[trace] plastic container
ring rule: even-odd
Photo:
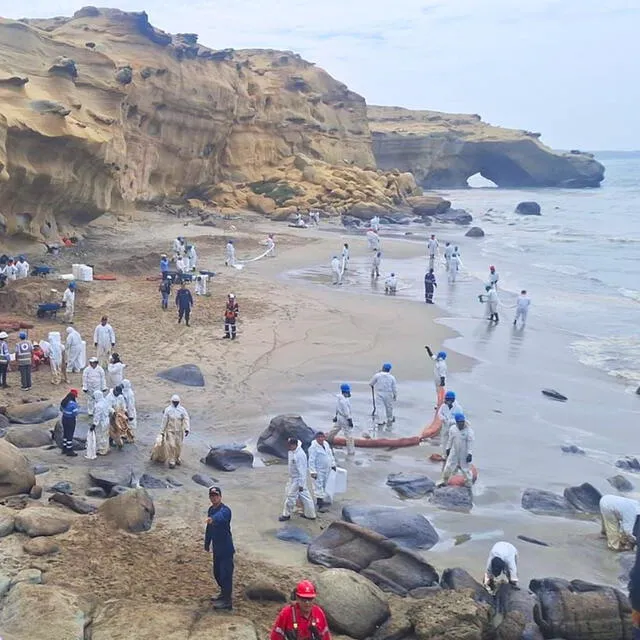
[[[84,266],[81,264],[72,264],[72,271],[73,277],[76,281],[81,279],[81,268]]]
[[[347,470],[343,468],[338,467],[336,471],[335,488],[335,493],[337,494],[346,493],[347,489]]]
[[[80,267],[78,280],[83,281],[93,281],[93,268],[89,266],[85,265],[81,265]]]
[[[82,340],[82,350],[80,358],[80,368],[83,369],[86,367],[86,341]]]

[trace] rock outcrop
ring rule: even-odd
[[[35,476],[31,467],[27,459],[15,446],[3,439],[0,439],[0,498],[3,498],[23,493],[28,493],[35,484]]]
[[[604,168],[591,154],[574,151],[567,153],[554,151],[540,142],[538,133],[496,127],[482,121],[479,115],[450,114],[432,111],[416,111],[395,107],[368,106],[369,124],[372,134],[374,153],[378,167],[382,169],[395,169],[413,173],[419,185],[428,188],[443,188],[466,187],[468,178],[478,173],[501,187],[598,187],[604,178]]]

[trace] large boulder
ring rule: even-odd
[[[634,485],[624,476],[618,473],[617,475],[607,478],[607,481],[616,489],[620,492],[628,492],[634,490]]]
[[[402,498],[420,498],[434,491],[435,487],[435,482],[427,476],[419,474],[413,474],[401,472],[397,473],[392,473],[387,476],[386,484],[399,494]]]
[[[12,444],[18,448],[34,448],[51,445],[52,439],[50,430],[41,426],[19,426],[8,429],[5,437],[6,441]]]
[[[17,531],[25,533],[30,537],[47,536],[55,535],[66,532],[70,528],[71,520],[68,516],[56,509],[41,507],[32,507],[21,510],[17,514],[15,520],[15,527]]]
[[[332,568],[344,568],[361,573],[383,589],[402,595],[406,595],[411,592],[424,587],[431,587],[438,584],[439,577],[435,569],[419,555],[398,545],[380,534],[354,524],[335,520],[308,546],[307,557],[311,562]]]
[[[443,571],[440,582],[440,586],[444,589],[457,591],[466,590],[471,591],[474,600],[494,606],[494,598],[488,591],[465,570],[461,568],[448,568]]]
[[[322,573],[316,580],[317,602],[325,611],[330,627],[334,631],[346,634],[358,640],[367,638],[391,615],[386,595],[371,581],[352,571],[344,569],[331,569]]]
[[[627,457],[616,460],[615,466],[626,471],[636,472],[640,472],[640,461],[637,457],[627,456]]]
[[[376,532],[401,546],[419,549],[428,549],[434,546],[439,540],[439,536],[427,518],[422,515],[412,513],[405,509],[371,506],[364,504],[352,504],[342,508],[342,516],[345,521],[353,523]]]
[[[570,582],[556,578],[531,580],[529,587],[539,600],[534,609],[534,619],[546,638],[565,638],[569,640],[632,640],[631,607],[627,597],[617,589],[575,580]]]
[[[472,215],[462,209],[453,209],[451,208],[442,213],[438,213],[434,215],[435,219],[440,222],[452,223],[460,225],[467,225],[471,223],[473,219]]]
[[[6,406],[6,414],[12,424],[40,424],[54,419],[58,417],[59,413],[58,409],[48,401],[37,401],[39,402],[23,403]]]
[[[50,555],[59,552],[59,546],[55,539],[51,537],[39,536],[41,537],[31,538],[23,544],[23,550],[30,555],[40,556]]]
[[[257,579],[248,584],[245,588],[244,593],[245,597],[250,600],[262,602],[281,602],[283,603],[287,601],[287,596],[273,583],[264,579]]]
[[[541,207],[537,202],[533,201],[525,201],[519,203],[516,207],[515,212],[522,215],[541,215]]]
[[[427,194],[420,196],[412,196],[407,198],[407,202],[411,208],[413,214],[421,217],[434,215],[444,213],[451,208],[451,202],[435,194]]]
[[[235,471],[238,467],[253,468],[253,454],[242,446],[238,447],[228,446],[211,447],[204,461],[206,465],[219,470],[227,472]]]
[[[431,502],[441,508],[446,510],[462,512],[467,512],[471,510],[473,506],[473,497],[471,489],[466,487],[450,486],[436,488],[431,497]]]
[[[199,367],[193,364],[186,364],[167,369],[162,371],[157,374],[157,377],[175,383],[195,387],[205,387],[205,382],[204,377]]]
[[[481,228],[477,226],[473,226],[475,227],[471,227],[465,234],[465,237],[478,238],[484,237],[485,233],[482,228]]]
[[[315,431],[306,424],[301,416],[294,414],[283,414],[275,417],[270,421],[269,426],[259,435],[257,446],[258,451],[286,460],[288,457],[287,438],[291,437],[295,437],[302,442],[302,445],[306,452],[315,435]]]
[[[540,515],[567,516],[571,516],[577,514],[576,510],[566,497],[547,491],[532,489],[526,489],[522,496],[521,504],[523,509],[527,510]]]
[[[35,484],[35,477],[33,470],[25,456],[21,453],[19,449],[4,439],[0,439],[0,498],[3,498],[24,493],[29,493],[31,489]]]
[[[106,522],[115,528],[124,530],[133,533],[148,531],[152,525],[155,513],[154,503],[148,492],[142,488],[137,488],[106,500],[99,506],[99,512]]]
[[[508,584],[502,584],[498,589],[495,599],[495,606],[500,622],[496,627],[496,640],[545,640],[543,635],[534,619],[534,609],[538,602],[536,595],[524,588],[515,588]]]
[[[92,605],[76,594],[56,586],[32,584],[21,582],[13,587],[9,592],[0,611],[0,627],[2,635],[7,640],[79,640],[86,637],[85,631],[91,620]]]
[[[569,503],[577,510],[584,513],[599,515],[600,511],[599,503],[602,495],[595,487],[589,483],[583,483],[582,485],[566,488],[564,492],[564,496]]]
[[[0,538],[10,535],[14,531],[15,519],[17,511],[6,506],[0,505]]]

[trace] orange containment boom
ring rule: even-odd
[[[420,436],[410,436],[412,437],[394,438],[355,438],[354,443],[356,447],[367,448],[402,448],[416,446],[420,444]],[[342,447],[346,447],[346,439],[341,436],[336,436],[331,440],[331,444],[335,446]]]

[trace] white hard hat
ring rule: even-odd
[[[229,298],[235,298],[235,294],[233,293],[229,293]]]
[[[8,338],[8,336],[7,332],[3,331],[1,331],[0,334],[0,339],[4,339]]]
[[[180,398],[179,395],[175,394],[171,396],[171,402],[180,402]]]

